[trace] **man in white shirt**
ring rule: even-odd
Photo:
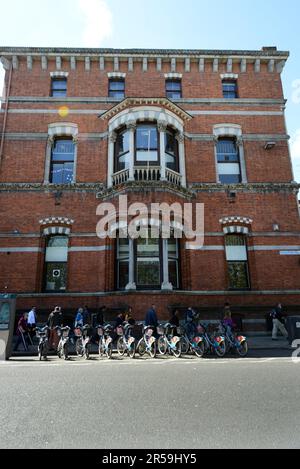
[[[32,343],[32,339],[35,334],[36,326],[36,307],[33,307],[28,314],[27,324],[28,328],[28,330],[31,341]]]

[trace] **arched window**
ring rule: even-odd
[[[122,129],[117,135],[115,146],[115,167],[114,172],[118,172],[129,168],[130,158],[130,132],[126,129]]]
[[[60,137],[55,139],[51,154],[50,175],[49,182],[55,184],[68,184],[73,182],[74,170],[74,165],[75,147],[74,142],[72,137]]]
[[[247,247],[246,240],[246,236],[241,234],[229,234],[225,236],[225,243],[226,257],[228,268],[229,288],[235,290],[245,290],[250,288]]]
[[[54,235],[47,238],[46,248],[45,255],[45,271],[44,290],[51,292],[63,292],[66,290],[67,280],[67,272],[68,250],[68,237],[63,235]]]
[[[241,183],[241,176],[240,159],[239,150],[236,139],[231,137],[229,138],[219,138],[217,144],[217,155],[219,182],[227,184]]]

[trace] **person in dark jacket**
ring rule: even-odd
[[[192,340],[197,334],[197,326],[195,322],[195,321],[197,317],[197,313],[192,309],[194,308],[189,307],[186,313],[185,327],[186,333],[189,339]]]
[[[27,318],[28,314],[24,313],[19,320],[17,326],[16,335],[17,333],[17,341],[14,348],[14,351],[17,351],[18,347],[22,342],[25,351],[29,350],[28,349],[27,338],[28,327],[27,326]]]
[[[179,311],[180,310],[177,309],[173,310],[173,311],[169,321],[170,325],[173,326],[171,332],[173,336],[176,335],[177,335],[177,328],[178,328],[180,324],[179,319]]]
[[[152,326],[153,328],[154,336],[157,336],[157,331],[158,321],[157,317],[156,308],[154,304],[152,304],[151,308],[147,311],[145,319],[145,326]]]
[[[284,337],[288,338],[288,333],[283,323],[284,314],[283,311],[281,303],[278,303],[276,307],[271,311],[270,315],[273,321],[272,341],[273,340],[278,340],[278,330],[281,332]]]

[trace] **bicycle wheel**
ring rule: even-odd
[[[149,350],[149,354],[151,358],[155,358],[156,357],[156,353],[157,349],[156,342],[153,342],[153,345],[152,343]]]
[[[42,360],[43,350],[42,346],[39,346],[38,353],[38,357],[40,362]]]
[[[203,341],[196,344],[198,345],[193,348],[195,354],[198,358],[202,358],[205,352],[205,346]]]
[[[239,356],[244,357],[248,354],[248,345],[247,341],[245,341],[241,343],[239,347],[236,347],[237,352]]]
[[[160,355],[166,355],[168,349],[166,339],[164,336],[160,336],[158,340],[158,351]]]
[[[143,337],[138,343],[137,348],[137,350],[139,354],[141,357],[145,355],[146,351],[146,345]]]
[[[79,338],[76,342],[75,348],[77,356],[83,356],[83,352],[81,340]]]
[[[119,337],[118,341],[117,342],[117,351],[119,355],[123,357],[125,355],[126,349],[126,345],[123,337]]]
[[[128,355],[132,360],[135,356],[136,350],[136,345],[134,341],[131,345],[129,350],[128,351]]]
[[[88,344],[85,348],[85,352],[84,355],[86,360],[89,360],[90,354],[90,348]]]
[[[181,346],[181,344],[180,339],[176,344],[175,348],[172,348],[172,353],[176,358],[180,358],[182,353]]]
[[[185,336],[181,336],[180,339],[181,346],[181,350],[182,354],[187,354],[189,353],[190,345],[188,340]]]
[[[111,343],[107,346],[106,351],[106,355],[108,359],[111,359],[112,357],[112,343]]]
[[[226,353],[226,346],[224,341],[222,342],[220,342],[219,346],[215,348],[215,353],[216,353],[218,357],[224,357]]]
[[[104,353],[104,347],[102,339],[100,339],[99,342],[98,353],[100,357],[103,357]]]

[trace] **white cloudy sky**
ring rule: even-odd
[[[229,9],[227,0],[215,0],[213,13],[210,2],[203,0],[185,0],[184,9],[180,8],[182,2],[171,0],[126,0],[10,0],[6,2],[1,0],[0,9],[0,45],[4,46],[67,47],[165,48],[234,49],[259,49],[265,45],[276,45],[279,49],[291,51],[291,57],[282,75],[285,95],[288,100],[287,111],[287,121],[288,131],[291,136],[291,150],[296,180],[300,181],[300,42],[298,37],[300,12],[300,0],[263,0],[231,0]],[[3,73],[0,69],[0,90],[2,90]]]

